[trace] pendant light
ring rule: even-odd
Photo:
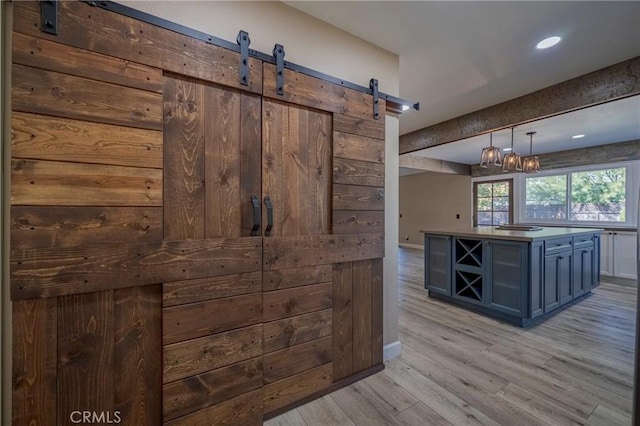
[[[491,167],[502,167],[502,158],[500,148],[493,146],[492,141],[492,131],[490,134],[490,146],[482,149],[480,166],[484,168]]]
[[[525,173],[538,173],[540,170],[540,166],[538,156],[534,156],[532,153],[532,141],[533,135],[537,132],[528,132],[527,135],[530,136],[530,152],[529,156],[525,157],[523,160],[523,169]]]
[[[521,156],[514,151],[514,127],[511,130],[511,152],[505,155],[503,161],[503,172],[522,172],[522,161]]]

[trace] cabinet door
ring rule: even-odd
[[[489,304],[492,308],[516,315],[521,315],[524,310],[523,293],[521,289],[527,287],[527,247],[526,243],[521,243],[502,241],[495,241],[491,240],[488,245],[489,259],[489,265],[487,273],[489,278],[486,282],[490,283],[488,298]]]
[[[558,289],[561,305],[565,304],[573,299],[572,278],[572,252],[566,252],[558,255],[557,259],[558,269],[557,268],[558,276]]]
[[[609,276],[613,275],[613,232],[606,232],[601,234],[600,259],[600,274]]]
[[[594,286],[594,275],[593,271],[594,265],[594,247],[587,247],[582,249],[574,250],[573,255],[573,268],[572,285],[573,297],[577,297],[591,290]]]
[[[559,259],[560,255],[552,255],[548,256],[545,256],[544,281],[544,309],[546,313],[558,307],[560,303],[559,288],[559,277],[560,273],[559,269]]]
[[[613,252],[614,266],[614,274],[619,277],[637,280],[637,261],[638,257],[637,248],[637,238],[636,233],[630,232],[614,232],[614,248]]]
[[[601,235],[597,233],[594,237],[594,249],[592,253],[593,268],[592,269],[592,289],[600,285],[601,265]]]
[[[447,295],[451,294],[450,276],[451,270],[451,237],[437,236],[425,236],[425,288],[431,291]]]

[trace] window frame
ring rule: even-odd
[[[508,215],[508,223],[514,223],[515,208],[514,201],[515,203],[514,190],[514,179],[511,177],[504,178],[487,180],[478,180],[472,182],[472,224],[473,227],[478,227],[478,196],[477,198],[478,190],[477,191],[478,185],[491,183],[492,184],[506,182],[508,185],[508,200],[509,204]],[[492,204],[492,210],[490,210],[493,214],[493,192],[491,196]],[[497,226],[499,225],[480,225],[483,226]]]

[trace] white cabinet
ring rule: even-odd
[[[630,279],[637,279],[637,264],[638,260],[637,243],[637,234],[634,232],[608,231],[601,234],[601,266],[600,264],[601,275],[606,275]]]

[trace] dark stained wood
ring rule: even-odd
[[[41,16],[39,3],[25,2],[17,5],[14,11],[14,31],[46,39],[102,54],[209,81],[258,93],[262,93],[262,71],[261,62],[253,57],[248,59],[249,75],[249,86],[241,86],[239,76],[240,54],[128,17],[90,6],[80,2],[62,2],[58,9],[58,35],[49,35],[40,31]]]
[[[162,206],[162,171],[155,169],[59,162],[55,161],[27,160],[15,159],[12,162],[12,184],[11,201],[13,205],[55,205],[78,206]]]
[[[334,264],[333,275],[333,295],[334,299],[333,312],[333,380],[338,381],[350,376],[353,372],[353,297],[352,262]]]
[[[170,420],[213,405],[226,400],[260,388],[263,382],[262,358],[255,358],[250,360],[235,364],[164,385],[162,391],[163,396],[162,411],[164,420]]]
[[[191,280],[171,282],[163,284],[163,306],[166,307],[208,300],[258,292],[262,290],[262,284],[261,271],[242,274],[227,275],[216,277],[209,277]]]
[[[162,130],[162,95],[150,92],[44,70],[13,64],[12,69],[12,108],[17,111],[45,114],[59,117],[84,120],[156,130]]]
[[[372,261],[367,260],[353,263],[353,373],[365,370],[372,366],[371,362],[372,346],[372,297],[372,292],[371,288],[372,278]]]
[[[333,208],[336,210],[384,210],[384,187],[373,187],[350,185],[339,185],[337,184],[333,186]]]
[[[163,168],[162,152],[162,133],[157,131],[118,126],[33,114],[14,112],[12,116],[12,157],[21,158],[89,163],[154,168]]]
[[[68,424],[70,412],[87,410],[99,412],[106,411],[114,413],[114,388],[114,295],[112,290],[82,294],[75,294],[58,298],[57,349],[58,363],[57,389],[58,419],[58,424]]]
[[[285,209],[283,200],[287,194],[287,187],[285,183],[284,169],[283,165],[285,161],[283,146],[288,145],[289,131],[289,109],[287,104],[266,99],[262,99],[262,193],[264,198],[269,197],[274,205],[273,218],[273,227],[270,235],[277,236],[283,235],[283,231],[288,232],[284,228]],[[267,209],[262,200],[260,200],[262,207],[262,218],[263,230],[267,225]]]
[[[263,263],[265,271],[324,264],[379,258],[384,256],[384,233],[369,233],[367,234],[350,234],[318,236],[283,237],[264,240]]]
[[[241,220],[240,179],[240,96],[238,92],[212,86],[205,86],[204,94],[206,117],[205,124],[205,163],[206,167],[205,180],[205,238],[228,237],[241,237]],[[250,203],[250,199],[244,201]]]
[[[334,131],[333,134],[333,153],[334,157],[363,161],[384,163],[385,148],[384,141],[382,140]]]
[[[241,232],[241,236],[250,236],[254,224],[253,209],[250,199],[253,195],[257,196],[259,203],[263,207],[262,194],[262,104],[261,97],[242,93],[240,103],[240,178]],[[258,230],[258,235],[262,235],[263,225]]]
[[[331,385],[332,381],[332,364],[328,363],[321,366],[290,377],[277,382],[265,385],[263,391],[264,410],[265,414],[287,405],[295,401],[317,392]]]
[[[163,383],[167,383],[190,376],[198,374],[262,355],[262,325],[256,325],[235,330],[164,346],[163,351]]]
[[[333,114],[333,127],[335,131],[345,133],[383,140],[385,139],[385,121],[381,119],[376,121],[366,120],[339,114]]]
[[[371,322],[371,363],[373,367],[383,362],[383,276],[383,259],[375,259],[371,261]]]
[[[204,336],[258,323],[262,320],[262,296],[258,294],[250,294],[171,307],[163,309],[162,323],[163,333],[163,344],[168,344]]]
[[[161,285],[152,285],[141,287],[131,287],[114,291],[115,317],[115,350],[114,357],[115,395],[115,410],[120,411],[121,424],[133,426],[143,425],[160,424],[161,420],[162,355],[161,348]]]
[[[260,270],[260,237],[250,238],[163,242],[143,244],[115,244],[90,247],[78,247],[47,249],[19,249],[11,251],[11,299],[19,299],[89,292],[93,291],[151,284],[166,281],[172,281],[257,271]]]
[[[56,425],[57,404],[56,399],[57,383],[56,379],[57,371],[56,359],[57,347],[57,313],[56,298],[17,301],[12,304],[12,337],[13,345],[12,368],[13,372],[12,383],[12,425]]]
[[[366,233],[370,232],[375,233],[379,233],[384,232],[384,211],[343,211],[333,210],[333,234],[343,234]]]
[[[332,269],[331,265],[321,265],[302,268],[282,269],[281,270],[265,272],[263,282],[263,291],[270,291],[302,286],[331,281],[332,273]]]
[[[332,357],[332,337],[329,336],[270,353],[263,357],[264,369],[263,377],[265,384],[271,383],[324,364],[331,361]]]
[[[263,316],[263,321],[266,322],[293,316],[326,309],[332,307],[332,287],[331,283],[324,283],[283,290],[280,290],[264,293],[263,298],[264,303]]]
[[[378,163],[347,159],[335,158],[333,162],[333,182],[339,184],[345,184],[384,187],[385,181],[385,169],[384,164]]]
[[[157,241],[162,240],[162,209],[158,207],[68,207],[49,206],[43,207],[20,206],[12,206],[11,211],[11,249],[44,248],[55,248],[120,243],[137,243]]]
[[[263,347],[264,353],[268,353],[324,337],[331,336],[332,332],[333,316],[333,311],[330,309],[316,312],[308,314],[295,316],[281,320],[265,323],[263,327]]]
[[[147,90],[160,93],[162,89],[162,70],[124,60],[95,53],[88,50],[83,50],[16,32],[12,34],[13,39],[12,62],[18,64],[25,65],[110,83]]]
[[[200,426],[223,425],[262,425],[263,409],[262,390],[256,390],[250,392],[196,412],[164,423],[165,426]]]
[[[170,240],[191,239],[203,239],[205,234],[204,215],[204,185],[205,175],[204,154],[205,132],[204,87],[191,78],[179,76],[167,75],[164,81],[164,184],[164,237]]]

